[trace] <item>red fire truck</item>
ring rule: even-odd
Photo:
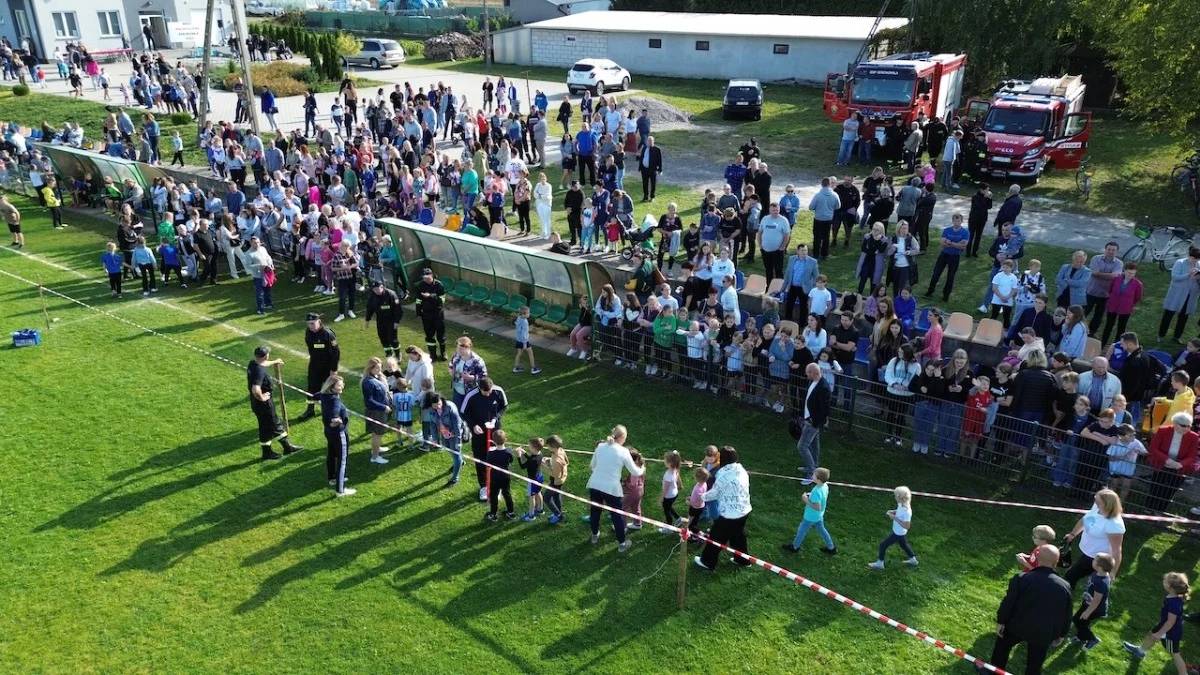
[[[1085,88],[1080,76],[1067,75],[1060,77],[1044,77],[1031,80],[1011,80],[1004,82],[990,100],[972,100],[968,102],[966,116],[983,126],[987,146],[982,168],[985,173],[1006,178],[1038,178],[1046,168],[1071,169],[1078,167],[1087,150],[1091,128],[1091,113],[1081,112]]]
[[[859,63],[850,74],[828,73],[824,95],[824,111],[828,118],[839,123],[856,114],[862,114],[869,126],[899,117],[905,124],[912,123],[922,111],[928,117],[939,116],[945,121],[961,104],[964,69],[967,58],[965,54],[935,54],[923,52],[893,55],[876,60]]]

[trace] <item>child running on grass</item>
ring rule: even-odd
[[[1164,600],[1159,623],[1148,633],[1140,646],[1129,642],[1124,642],[1124,647],[1137,659],[1143,659],[1156,641],[1161,641],[1164,647],[1170,655],[1179,675],[1187,675],[1187,668],[1180,651],[1180,643],[1183,631],[1183,606],[1189,595],[1190,584],[1186,575],[1178,572],[1169,572],[1163,576],[1163,587],[1167,594]]]
[[[1070,639],[1071,643],[1083,642],[1084,650],[1091,650],[1102,641],[1092,633],[1090,625],[1093,621],[1107,616],[1110,590],[1110,575],[1115,561],[1109,553],[1099,553],[1093,560],[1093,573],[1090,577],[1080,608],[1072,619],[1078,634]]]
[[[417,404],[418,395],[408,391],[408,381],[402,377],[396,377],[393,385],[392,406],[397,426],[403,431],[398,434],[398,449],[403,450],[408,446],[415,448],[420,447],[420,443],[415,441],[415,437],[410,433],[413,425],[413,411]]]
[[[1032,529],[1032,536],[1034,547],[1029,554],[1021,553],[1016,554],[1017,561],[1021,567],[1023,572],[1029,571],[1036,567],[1036,563],[1040,547],[1053,544],[1057,537],[1055,531],[1049,525],[1038,525]]]
[[[182,275],[180,259],[178,251],[166,237],[161,237],[158,252],[162,261],[162,279],[164,287],[168,286],[170,281],[171,273],[175,272],[180,287],[185,289],[187,288],[186,281]]]
[[[837,553],[837,549],[825,526],[824,519],[826,513],[829,491],[827,483],[830,477],[830,470],[824,467],[819,467],[814,470],[812,481],[814,486],[811,491],[802,495],[805,506],[802,522],[799,526],[794,540],[783,545],[783,549],[788,552],[798,552],[810,528],[816,528],[826,544],[821,550],[826,554],[833,555]]]
[[[911,502],[912,495],[910,489],[905,486],[900,486],[894,489],[894,497],[897,504],[895,509],[886,511],[886,515],[892,522],[892,533],[880,543],[878,556],[877,560],[869,565],[870,569],[883,570],[886,550],[895,544],[899,544],[904,551],[909,557],[904,563],[911,566],[918,566],[918,561],[912,549],[907,540],[907,533],[911,526],[912,515]]]
[[[670,451],[665,454],[663,459],[666,469],[662,480],[661,501],[665,521],[678,527],[683,521],[674,508],[674,504],[681,488],[680,469],[682,461],[679,451]],[[673,531],[665,527],[660,527],[658,532],[672,535]]]
[[[643,526],[640,517],[642,513],[642,500],[644,493],[644,475],[635,476],[628,474],[621,480],[622,490],[622,510],[628,513],[635,514],[637,518],[630,518],[626,529],[633,530],[641,530]],[[645,464],[644,459],[635,448],[630,448],[630,453],[632,460],[637,467],[643,468]]]
[[[515,323],[516,330],[515,343],[516,352],[514,362],[513,373],[522,373],[521,360],[523,354],[527,357],[531,368],[531,374],[538,374],[542,370],[536,365],[530,338],[530,309],[527,305],[520,308]]]
[[[550,467],[549,483],[551,488],[562,489],[568,474],[569,460],[563,447],[561,438],[557,435],[552,435],[545,441],[551,452],[549,457],[543,458],[542,462]],[[565,518],[562,505],[561,494],[553,490],[549,490],[545,500],[553,515],[547,521],[554,525],[560,524]]]
[[[544,477],[542,470],[543,461],[542,452],[545,446],[545,441],[538,436],[529,440],[530,449],[528,453],[521,447],[517,447],[518,464],[526,470],[527,476],[532,482],[528,483],[527,493],[528,499],[528,512],[520,519],[524,522],[531,522],[544,512],[542,494],[541,494]]]
[[[699,541],[695,535],[699,532],[699,524],[705,508],[704,496],[707,491],[707,482],[710,476],[708,471],[702,467],[696,467],[693,472],[695,484],[687,500],[688,510],[688,519],[689,541]]]
[[[121,297],[122,293],[122,270],[129,266],[125,264],[123,256],[117,250],[117,246],[113,241],[106,244],[106,251],[102,256],[102,262],[109,279],[110,287],[113,297]]]

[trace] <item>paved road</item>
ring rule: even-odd
[[[1030,241],[1093,251],[1101,250],[1106,242],[1115,240],[1124,248],[1133,242],[1131,231],[1134,223],[1120,218],[1085,215],[1055,209],[1044,201],[1027,200],[1019,222]],[[480,101],[483,75],[402,65],[391,69],[353,68],[355,74],[388,83],[385,92],[394,84],[410,83],[413,87],[435,87],[440,82],[451,87],[474,108]],[[723,164],[690,153],[687,149],[664,147],[664,182],[703,191],[706,187],[717,187],[722,183]],[[303,126],[302,97],[278,98],[277,123],[286,130]],[[783,175],[776,173],[773,183],[781,188],[788,183],[795,184],[803,205],[816,192],[820,177],[808,175]],[[969,211],[970,192],[961,196],[939,195],[937,222],[948,221],[949,213]],[[234,94],[214,89],[211,93],[213,116],[216,120],[233,118],[235,106]],[[540,88],[553,103],[568,92],[564,81],[529,80],[528,85],[529,96]],[[127,79],[133,68],[128,61],[104,66],[115,83]],[[546,153],[551,165],[558,163],[557,124],[553,123]],[[68,92],[67,84],[54,76],[49,82],[49,92],[65,96]],[[317,94],[320,109],[327,111],[336,94]],[[101,92],[88,90],[85,84],[84,98],[102,102]],[[166,51],[169,62],[187,55],[184,50]],[[524,99],[526,83],[520,80],[518,87]],[[1004,194],[1005,186],[994,186],[997,196]],[[363,90],[362,96],[374,95],[374,90]],[[259,118],[265,129],[267,120]],[[303,57],[295,62],[305,63]],[[223,58],[214,63],[223,64]]]

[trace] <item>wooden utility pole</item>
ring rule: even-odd
[[[488,0],[483,0],[483,25],[484,43],[483,47],[484,51],[485,68],[489,73],[492,63],[491,47],[490,38],[490,25],[488,5]]]
[[[681,533],[682,540],[680,545],[681,549],[679,560],[679,572],[677,580],[677,609],[681,610],[685,608],[686,594],[686,584],[688,553],[688,544],[689,532],[685,526]]]
[[[251,61],[248,49],[248,26],[245,13],[244,0],[230,0],[234,16],[234,21],[238,31],[237,49],[242,63],[242,72],[245,88],[244,93],[245,97],[246,111],[250,121],[253,132],[259,135],[259,121],[253,104],[254,100],[254,92],[250,68]]]
[[[212,30],[214,19],[216,0],[207,0],[205,24],[204,28],[205,32],[202,62],[202,77],[203,85],[200,92],[200,107],[197,119],[197,139],[205,126],[210,105],[209,92],[212,82],[211,60],[212,42]]]

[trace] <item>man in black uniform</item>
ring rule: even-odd
[[[492,433],[501,428],[501,419],[508,405],[507,397],[503,389],[495,385],[489,377],[484,377],[479,382],[479,387],[468,392],[460,408],[461,418],[471,432],[472,453],[476,460],[475,465],[480,492],[479,497],[480,501],[486,501],[488,497],[487,488],[487,468],[484,462],[489,450]]]
[[[335,333],[323,325],[320,314],[310,312],[306,317],[307,330],[305,334],[305,340],[309,355],[308,377],[306,390],[308,397],[306,410],[296,421],[304,421],[314,416],[315,397],[328,377],[338,372],[340,353]]]
[[[446,291],[441,282],[435,279],[431,268],[423,268],[420,282],[416,285],[416,312],[421,318],[425,334],[425,344],[434,361],[446,361],[445,325],[443,304]]]
[[[368,326],[373,316],[378,315],[377,333],[386,357],[395,355],[398,359],[400,354],[397,331],[403,315],[403,308],[401,304],[401,299],[394,291],[387,289],[381,281],[374,279],[371,283],[372,291],[367,297],[365,320]]]
[[[285,455],[300,451],[302,447],[291,444],[285,431],[278,418],[273,404],[272,391],[273,385],[267,368],[283,363],[282,359],[269,360],[270,348],[263,344],[254,350],[254,360],[248,364],[247,374],[251,408],[257,418],[259,440],[262,451],[262,460],[278,460],[283,456],[271,450],[272,441],[279,441],[284,450]]]

